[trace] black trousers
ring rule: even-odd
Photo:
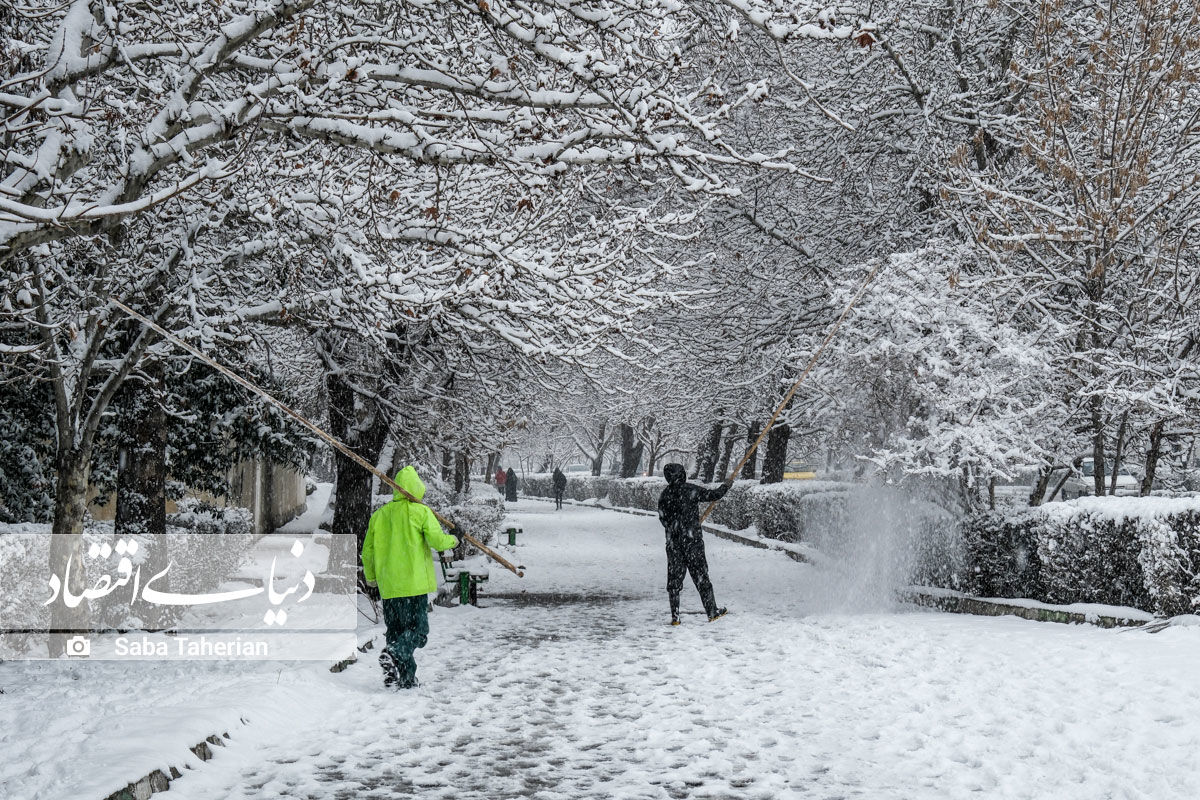
[[[556,505],[556,509],[561,510],[563,506],[563,500],[565,489],[554,488],[554,497]]]
[[[678,617],[680,596],[686,574],[690,573],[709,617],[715,616],[717,609],[713,588],[708,573],[708,568],[702,535],[700,530],[676,535],[668,535],[666,542],[667,564],[667,589],[672,617]]]

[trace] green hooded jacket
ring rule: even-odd
[[[361,555],[367,585],[377,586],[383,599],[423,595],[436,591],[437,585],[431,549],[445,551],[458,546],[457,538],[444,532],[432,510],[424,505],[410,501],[396,490],[391,501],[376,511],[371,517]],[[426,489],[413,466],[407,466],[396,475],[396,483],[419,501],[424,497]]]

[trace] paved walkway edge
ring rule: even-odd
[[[1047,605],[1031,606],[1014,603],[1007,603],[1000,599],[993,598],[983,599],[960,594],[948,594],[941,591],[929,591],[919,587],[910,587],[901,593],[902,599],[915,604],[953,613],[992,616],[1002,616],[1011,615],[1034,621],[1074,624],[1090,624],[1105,628],[1124,628],[1144,626],[1150,621],[1140,616],[1132,617],[1082,612]]]

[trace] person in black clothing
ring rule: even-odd
[[[514,470],[510,467],[507,471],[505,485],[505,499],[509,502],[515,502],[519,499],[517,493],[518,487],[518,479]]]
[[[567,478],[560,468],[556,467],[553,474],[553,479],[554,497],[556,505],[556,510],[561,510],[563,506],[563,500],[564,494],[567,484]]]
[[[682,464],[672,463],[665,466],[663,474],[668,484],[661,494],[658,503],[659,518],[665,529],[668,567],[667,586],[672,625],[680,625],[679,610],[680,595],[686,574],[690,572],[703,603],[710,622],[724,616],[728,609],[717,607],[709,575],[702,534],[698,504],[722,499],[732,484],[729,480],[717,489],[709,489],[686,482],[686,469]]]

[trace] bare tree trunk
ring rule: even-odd
[[[1146,457],[1145,466],[1145,472],[1140,491],[1140,496],[1149,496],[1152,490],[1158,461],[1161,455],[1161,445],[1165,425],[1165,421],[1160,419],[1152,426],[1149,438],[1149,446]]]
[[[1064,471],[1062,476],[1055,485],[1054,490],[1048,495],[1047,502],[1053,501],[1060,493],[1071,475],[1071,471],[1069,469]]]
[[[453,480],[454,490],[456,494],[461,493],[469,480],[468,469],[463,454],[460,452],[455,454],[454,459],[454,469]]]
[[[784,423],[773,426],[767,437],[767,447],[762,469],[762,483],[777,483],[782,482],[786,464],[787,450],[791,432],[790,425]]]
[[[369,409],[362,421],[355,418],[356,403],[353,390],[336,373],[327,377],[327,388],[329,399],[330,433],[372,464],[377,461],[387,437],[387,426],[383,416],[377,409]],[[373,474],[339,452],[335,454],[335,511],[332,526],[332,533],[354,537],[360,554],[372,508],[371,494]]]
[[[1106,475],[1105,460],[1104,422],[1103,418],[1102,399],[1098,396],[1094,396],[1089,402],[1091,413],[1092,441],[1093,474],[1095,494],[1102,497],[1105,493],[1104,483]]]
[[[716,478],[723,481],[728,477],[729,465],[736,436],[737,425],[731,425],[725,439],[723,451],[716,470]]]
[[[596,455],[592,458],[591,473],[594,476],[600,476],[603,464],[603,457],[606,446],[606,435],[607,421],[601,421],[598,432]]]
[[[1108,494],[1115,495],[1119,471],[1123,458],[1123,453],[1125,445],[1128,416],[1128,410],[1122,414],[1118,430],[1114,452],[1114,456]]]
[[[619,427],[621,442],[621,457],[620,478],[631,478],[636,476],[641,460],[644,447],[643,443],[637,440],[634,428],[622,422]]]
[[[493,483],[496,469],[498,465],[499,457],[499,453],[493,453],[488,456],[484,470],[483,475],[484,482],[489,485]]]
[[[758,454],[757,449],[747,460],[743,467],[741,477],[744,479],[752,479],[756,478]],[[758,438],[761,432],[761,423],[757,421],[751,423],[748,429],[746,439],[746,446],[747,452],[754,443]]]
[[[57,472],[54,513],[51,531],[50,565],[51,574],[63,579],[70,564],[70,577],[65,582],[57,600],[51,607],[50,635],[48,639],[48,655],[53,659],[65,654],[65,642],[74,632],[87,632],[90,621],[90,610],[86,598],[74,608],[68,608],[61,597],[69,589],[72,595],[81,596],[86,584],[83,556],[82,536],[86,507],[90,453],[82,453],[73,447],[60,448],[56,458]]]
[[[119,451],[116,487],[116,512],[114,528],[118,537],[144,535],[156,537],[147,546],[148,574],[156,574],[169,564],[166,535],[167,419],[162,403],[161,363],[147,365],[145,371],[152,382],[130,382],[124,387],[125,401],[120,407],[123,444]],[[171,621],[160,605],[136,602],[136,614],[149,629],[158,629]],[[169,590],[169,575],[160,580],[160,589]]]
[[[698,465],[698,479],[705,484],[713,482],[714,472],[717,465],[718,456],[724,424],[720,417],[722,411],[718,410],[718,420],[713,423],[708,436],[704,442]]]
[[[1052,466],[1039,468],[1038,476],[1032,489],[1028,499],[1028,506],[1035,507],[1040,505],[1044,502],[1045,494],[1054,470]],[[1048,499],[1052,500],[1053,496]]]

